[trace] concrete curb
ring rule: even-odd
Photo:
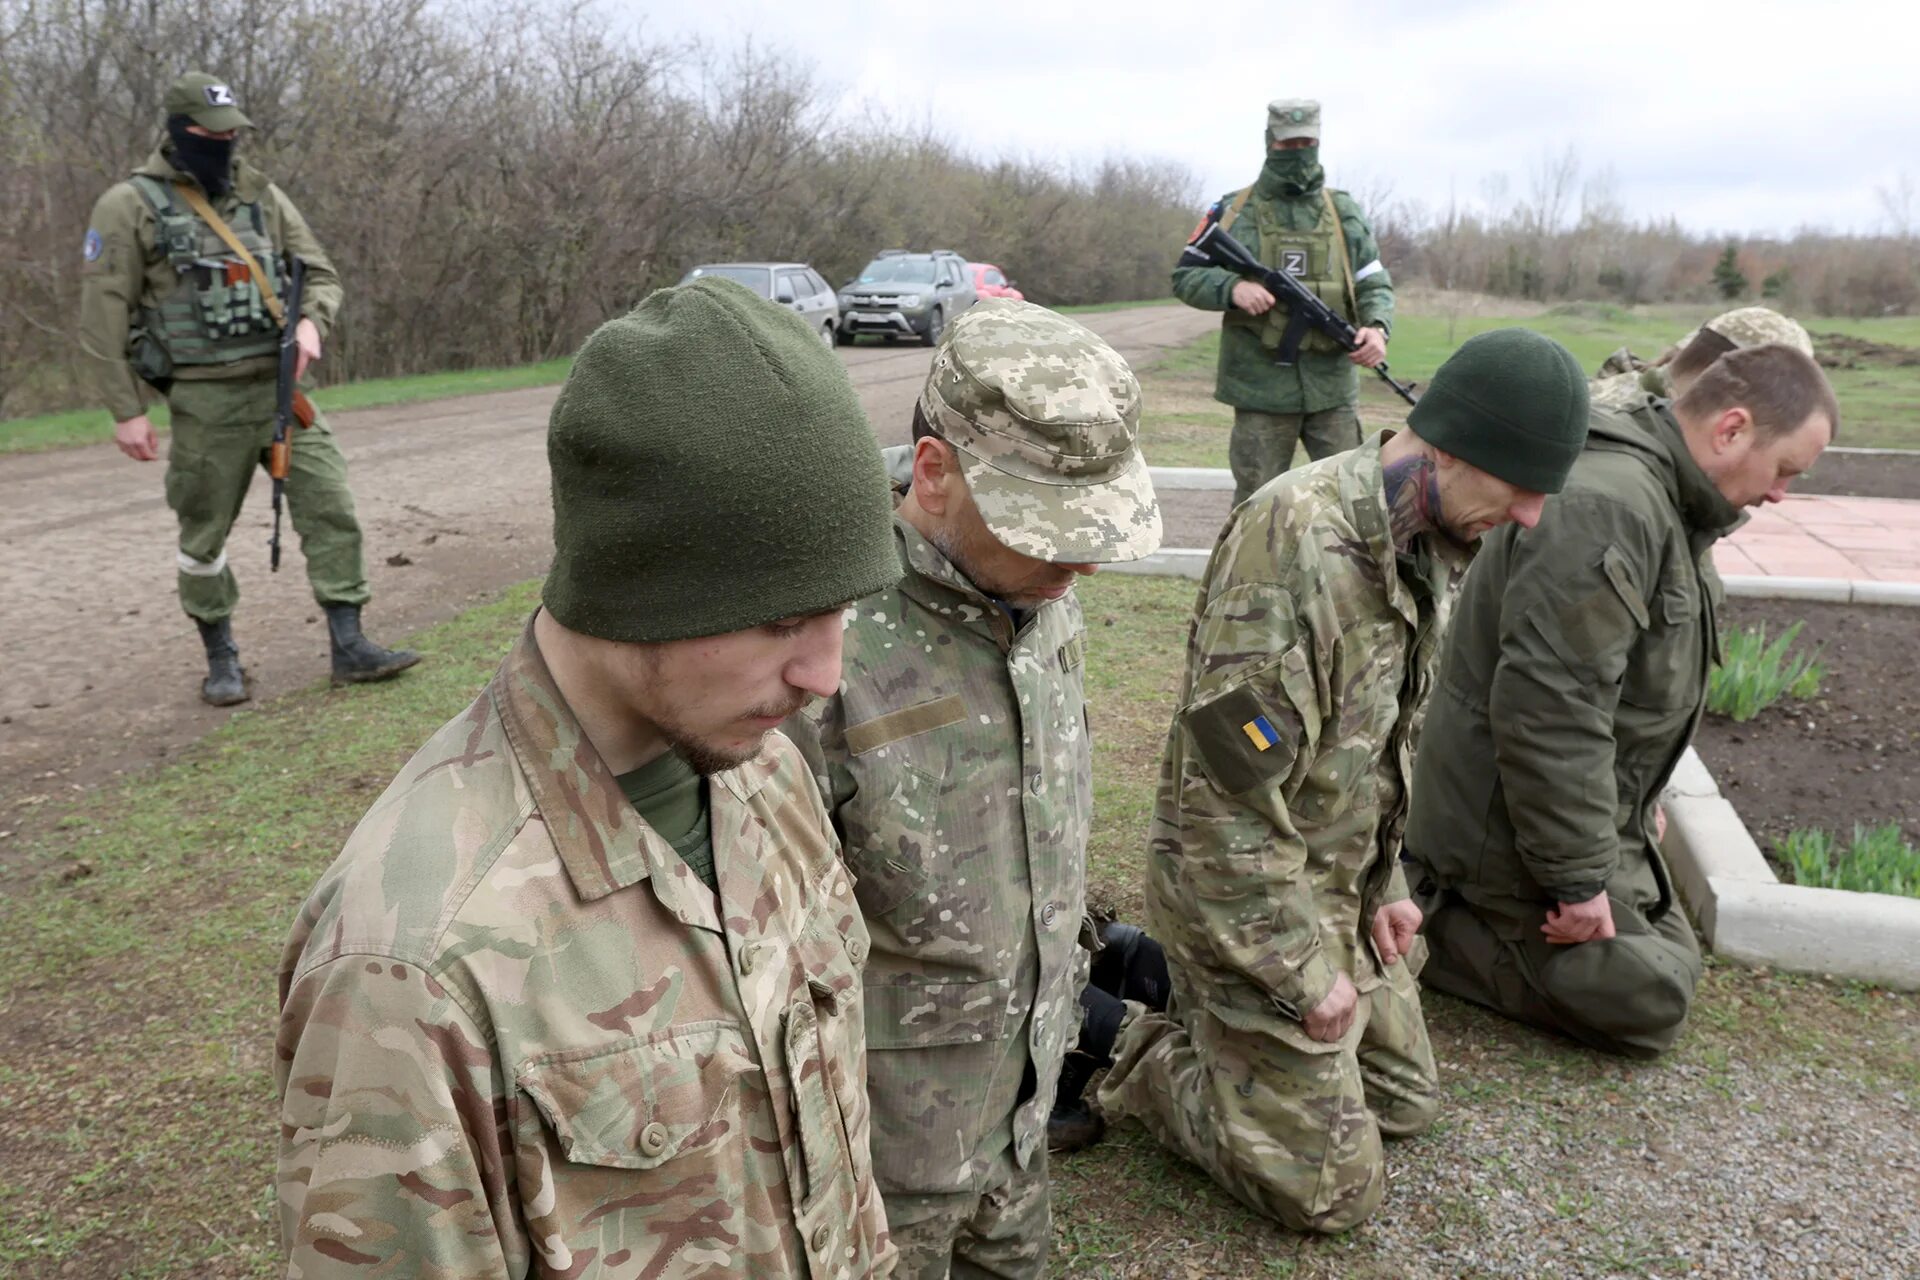
[[[1739,962],[1859,981],[1905,990],[1920,990],[1920,899],[1805,887],[1780,883],[1731,804],[1723,798],[1698,755],[1689,748],[1663,796],[1669,826],[1662,848],[1679,890],[1715,953]]]

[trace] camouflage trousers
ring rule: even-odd
[[[1382,1136],[1408,1136],[1426,1129],[1437,1111],[1436,1071],[1414,977],[1405,962],[1387,968],[1388,981],[1359,997],[1354,1024],[1340,1042],[1325,1044],[1309,1039],[1299,1021],[1234,1006],[1186,1003],[1175,967],[1175,999],[1166,1014],[1132,1010],[1115,1047],[1115,1064],[1100,1089],[1097,1101],[1109,1117],[1134,1116],[1164,1145],[1200,1165],[1242,1203],[1294,1230],[1332,1233],[1351,1228],[1378,1208],[1385,1186]]]
[[[185,612],[200,621],[217,622],[232,615],[240,593],[226,554],[226,542],[257,471],[264,471],[272,435],[276,385],[272,377],[174,382],[168,397],[172,420],[165,493],[178,521],[178,591]],[[310,586],[320,604],[366,604],[370,594],[364,569],[361,532],[348,484],[346,464],[325,421],[317,415],[313,428],[295,431],[285,496],[294,533],[298,536]],[[263,544],[255,549],[263,571],[268,559]]]
[[[1359,446],[1361,425],[1354,407],[1350,404],[1312,413],[1272,413],[1236,408],[1229,443],[1229,463],[1235,480],[1234,505],[1239,505],[1267,482],[1290,468],[1297,444],[1304,438],[1309,458],[1315,460]]]
[[[1616,938],[1567,946],[1548,943],[1538,931],[1546,916],[1542,904],[1505,901],[1475,907],[1449,892],[1422,901],[1430,958],[1421,980],[1432,988],[1490,1008],[1520,1022],[1565,1035],[1597,1050],[1643,1060],[1669,1049],[1681,1032],[1704,964],[1691,927],[1677,905],[1655,921],[1617,899],[1611,901]],[[1424,866],[1409,864],[1410,881],[1422,884]]]
[[[942,1280],[946,1277],[1005,1277],[1014,1280],[1034,1280],[1044,1274],[1050,1243],[1050,1212],[1046,1144],[1040,1142],[1027,1170],[1018,1169],[1011,1144],[990,1164],[981,1190],[952,1193],[882,1193],[892,1242],[899,1249],[898,1280]]]

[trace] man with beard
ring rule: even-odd
[[[897,454],[896,478],[909,482],[893,522],[902,581],[848,610],[844,687],[806,713],[792,731],[812,763],[842,842],[873,944],[865,988],[875,1168],[904,1276],[1040,1276],[1050,1243],[1046,1127],[1063,1056],[1074,1040],[1092,936],[1083,916],[1092,781],[1084,677],[1087,637],[1073,582],[1101,564],[1140,558],[1157,548],[1162,526],[1138,442],[1140,387],[1122,357],[1084,326],[1029,303],[987,299],[954,321],[938,351],[914,414],[914,446]]]
[[[1672,402],[1646,391],[1624,409],[1599,411],[1567,487],[1534,528],[1491,538],[1464,585],[1443,661],[1440,692],[1418,762],[1407,839],[1409,879],[1427,917],[1428,985],[1607,1052],[1648,1059],[1669,1048],[1682,1030],[1701,970],[1700,952],[1659,852],[1657,798],[1698,725],[1718,647],[1719,586],[1710,548],[1739,522],[1743,508],[1782,500],[1792,478],[1812,466],[1839,426],[1838,404],[1818,364],[1792,345],[1764,344],[1723,353]]]
[[[1364,1219],[1379,1205],[1385,1183],[1381,1137],[1410,1135],[1430,1124],[1437,1106],[1435,1068],[1414,980],[1419,911],[1409,900],[1398,862],[1414,751],[1454,593],[1478,537],[1504,523],[1532,524],[1573,463],[1587,428],[1586,383],[1570,352],[1539,334],[1510,328],[1472,337],[1436,373],[1403,432],[1381,434],[1357,449],[1284,475],[1235,511],[1208,564],[1189,636],[1187,665],[1163,761],[1148,850],[1147,927],[1167,952],[1173,996],[1165,1013],[1129,1003],[1097,1101],[1108,1114],[1138,1116],[1163,1144],[1193,1160],[1248,1206],[1298,1231],[1339,1232]]]
[[[1360,346],[1350,354],[1317,330],[1308,332],[1293,367],[1277,366],[1273,360],[1288,318],[1287,307],[1263,286],[1219,267],[1177,266],[1172,275],[1174,294],[1193,307],[1224,312],[1215,397],[1235,410],[1229,452],[1237,505],[1289,465],[1302,436],[1310,459],[1318,459],[1360,444],[1357,365],[1371,367],[1384,361],[1394,309],[1394,290],[1365,215],[1348,193],[1327,188],[1319,159],[1320,103],[1309,99],[1282,99],[1269,103],[1265,163],[1255,184],[1223,197],[1222,225],[1265,265],[1288,272],[1358,329]]]
[[[869,940],[806,763],[775,727],[807,701],[839,686],[843,606],[896,580],[884,468],[844,369],[799,318],[724,280],[659,291],[587,339],[554,406],[549,433],[556,555],[537,611],[482,695],[420,750],[365,818],[301,910],[283,959],[276,1073],[282,1099],[277,1194],[289,1274],[496,1277],[602,1274],[858,1277],[889,1272],[893,1259],[869,1165],[860,972]]]
[[[117,446],[129,457],[146,463],[158,458],[157,436],[146,414],[143,384],[166,396],[172,421],[165,494],[178,519],[177,586],[182,606],[200,631],[208,666],[200,696],[211,705],[232,705],[250,697],[230,622],[239,594],[225,546],[256,470],[265,465],[272,437],[288,255],[304,260],[306,272],[297,332],[299,377],[317,359],[343,299],[339,278],[305,220],[283,192],[234,154],[240,130],[252,127],[227,84],[196,71],[176,80],[165,95],[165,138],[146,162],[97,201],[83,247],[80,337],[84,379],[92,397],[114,416]],[[361,610],[370,597],[358,524],[343,458],[323,418],[316,415],[311,428],[294,430],[285,494],[313,592],[328,621],[334,683],[383,680],[415,664],[419,655],[382,648],[361,633]]]

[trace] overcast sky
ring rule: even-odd
[[[653,37],[697,36],[726,47],[751,32],[758,43],[810,60],[850,116],[871,102],[906,120],[925,121],[972,152],[1091,162],[1111,153],[1169,158],[1189,167],[1208,199],[1250,181],[1259,166],[1265,103],[1275,96],[1315,96],[1325,104],[1322,157],[1336,184],[1444,208],[1452,191],[1463,204],[1484,204],[1490,175],[1506,174],[1508,196],[1523,196],[1542,158],[1575,147],[1584,180],[1610,170],[1614,197],[1633,218],[1677,216],[1691,230],[1789,233],[1802,225],[1866,232],[1887,224],[1876,188],[1895,186],[1903,169],[1920,188],[1920,18],[1909,3],[1605,0],[1587,4],[1378,0],[1335,4],[1114,0],[1098,4],[987,0],[961,5],[843,0],[646,0],[631,9]]]

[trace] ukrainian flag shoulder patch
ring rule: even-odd
[[[1258,751],[1265,752],[1279,742],[1279,736],[1265,715],[1260,715],[1242,724],[1242,730]]]

